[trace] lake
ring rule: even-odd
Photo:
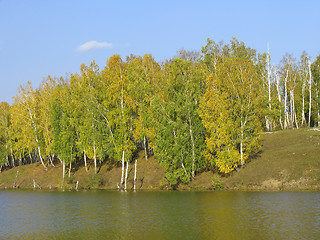
[[[133,192],[99,191],[60,192],[52,191],[0,191],[0,239],[320,239],[320,192],[315,192]]]

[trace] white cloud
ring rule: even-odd
[[[112,43],[102,42],[92,41],[88,41],[90,42],[87,42],[81,45],[77,48],[77,51],[88,51],[95,48],[112,48],[113,46],[113,44]]]

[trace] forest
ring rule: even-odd
[[[320,123],[320,55],[312,62],[307,53],[303,52],[297,61],[292,55],[286,54],[278,65],[272,65],[269,52],[260,53],[234,38],[227,43],[217,43],[211,39],[198,51],[180,50],[174,58],[159,63],[150,55],[139,56],[131,55],[124,60],[118,55],[111,56],[106,62],[106,66],[102,69],[93,61],[89,66],[82,64],[79,72],[64,78],[47,76],[37,89],[33,88],[31,82],[21,85],[12,105],[5,102],[0,102],[0,169],[11,168],[20,165],[41,162],[44,169],[61,162],[63,182],[67,171],[71,171],[74,164],[83,165],[88,172],[88,161],[95,163],[92,171],[97,172],[98,166],[105,161],[112,161],[122,167],[122,173],[118,180],[121,188],[125,181],[125,168],[132,163],[137,152],[143,151],[147,162],[153,154],[165,170],[167,179],[171,185],[190,182],[198,173],[211,170],[223,175],[227,175],[239,169],[252,159],[260,151],[263,133],[280,130],[307,127],[318,127]]]

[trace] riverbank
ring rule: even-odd
[[[244,190],[275,191],[320,190],[320,132],[318,128],[297,129],[281,131],[264,134],[263,144],[261,152],[253,159],[237,172],[229,176],[221,176],[210,171],[198,174],[192,182],[187,185],[181,183],[177,190]],[[20,166],[0,172],[0,189],[10,189],[14,188],[23,189],[33,189],[34,187],[44,189],[62,189],[62,170],[60,162],[55,162],[55,167],[49,166],[47,172],[40,163]],[[87,173],[83,166],[73,166],[70,177],[66,174],[65,181],[63,187],[65,189],[105,189],[116,189],[120,181],[121,173],[121,167],[111,162],[107,162],[102,164],[97,175],[94,174],[93,162],[89,162],[89,168]],[[156,159],[152,156],[147,162],[142,151],[136,157],[137,161],[137,180],[136,185],[137,189],[148,190],[170,189],[168,183],[165,179],[165,172]],[[134,163],[128,169],[128,174],[127,189],[133,189],[134,169]]]

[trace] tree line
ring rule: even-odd
[[[67,78],[47,76],[35,90],[29,82],[20,86],[12,106],[5,102],[0,103],[0,168],[32,163],[39,160],[45,169],[61,160],[63,180],[67,171],[71,172],[72,164],[83,164],[86,170],[88,159],[94,163],[94,172],[97,173],[98,164],[106,160],[118,161],[122,168],[120,188],[124,182],[124,173],[125,165],[134,160],[134,155],[139,151],[143,151],[146,159],[153,154],[166,170],[166,177],[172,186],[181,182],[188,183],[200,172],[211,169],[222,174],[227,174],[239,168],[257,154],[261,147],[261,139],[263,131],[271,131],[309,126],[319,126],[320,120],[319,92],[320,88],[320,55],[312,64],[308,55],[303,53],[298,61],[288,54],[284,56],[279,65],[271,65],[269,52],[261,54],[234,38],[228,43],[217,43],[209,38],[200,52],[180,50],[175,58],[159,63],[150,55],[139,56],[129,55],[124,62],[119,55],[112,55],[106,62],[106,66],[102,69],[93,61],[89,66],[82,64],[79,73],[70,74]]]

